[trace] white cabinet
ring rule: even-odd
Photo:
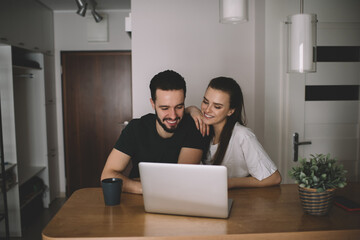
[[[48,187],[49,183],[48,156],[46,118],[45,89],[44,80],[44,58],[42,53],[36,53],[15,48],[8,45],[0,45],[0,78],[2,113],[3,133],[7,140],[4,143],[4,151],[5,161],[11,164],[15,164],[14,169],[17,179],[17,183],[8,194],[9,209],[10,231],[11,236],[21,236],[21,225],[24,224],[24,220],[29,218],[32,210],[34,211],[33,202],[38,200],[42,201],[44,207],[48,207],[50,200]],[[29,191],[29,185],[36,181],[42,183],[37,185],[37,190],[34,186],[34,191]]]
[[[34,51],[50,54],[53,54],[53,42],[54,37],[53,26],[53,12],[35,0],[2,0],[0,10],[0,42]]]
[[[11,6],[11,1],[9,0],[5,0],[1,2],[0,13],[0,42],[8,43],[12,40],[10,36],[13,30],[12,31],[13,25],[11,19],[12,19],[11,12],[12,7]]]

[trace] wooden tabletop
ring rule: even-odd
[[[121,203],[117,206],[105,206],[101,188],[87,188],[76,191],[63,206],[43,231],[43,240],[56,239],[132,239],[222,239],[289,239],[293,240],[314,238],[319,239],[360,239],[360,213],[348,212],[334,205],[327,216],[313,216],[305,214],[302,209],[298,194],[297,185],[291,184],[284,184],[277,187],[263,188],[239,189],[229,191],[229,197],[234,200],[229,219],[218,219],[144,213],[143,196],[139,195],[123,193],[121,197]],[[336,194],[346,196],[360,203],[360,183],[350,184],[344,189],[338,190]]]

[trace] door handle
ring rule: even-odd
[[[295,132],[293,135],[293,161],[296,162],[298,161],[298,146],[301,145],[308,145],[313,143],[310,141],[299,142],[299,134]]]

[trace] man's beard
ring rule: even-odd
[[[163,122],[171,118],[165,118],[162,120],[159,118],[157,113],[155,110],[156,119],[160,125],[165,131],[169,133],[173,133],[175,132],[177,128],[179,123],[175,126],[172,128],[168,128]],[[178,117],[174,120],[176,120],[180,119],[180,117]]]

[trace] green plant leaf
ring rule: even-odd
[[[313,167],[312,165],[310,169],[314,171],[315,172],[319,170],[317,169],[319,169],[317,165],[313,165]]]
[[[303,187],[306,187],[318,189],[318,191],[323,191],[327,189],[334,188],[340,188],[346,186],[346,177],[347,171],[343,169],[343,164],[337,164],[335,158],[331,158],[330,154],[325,155],[323,154],[311,154],[309,159],[304,158],[300,159],[299,164],[291,169],[288,174],[294,179],[296,183]]]

